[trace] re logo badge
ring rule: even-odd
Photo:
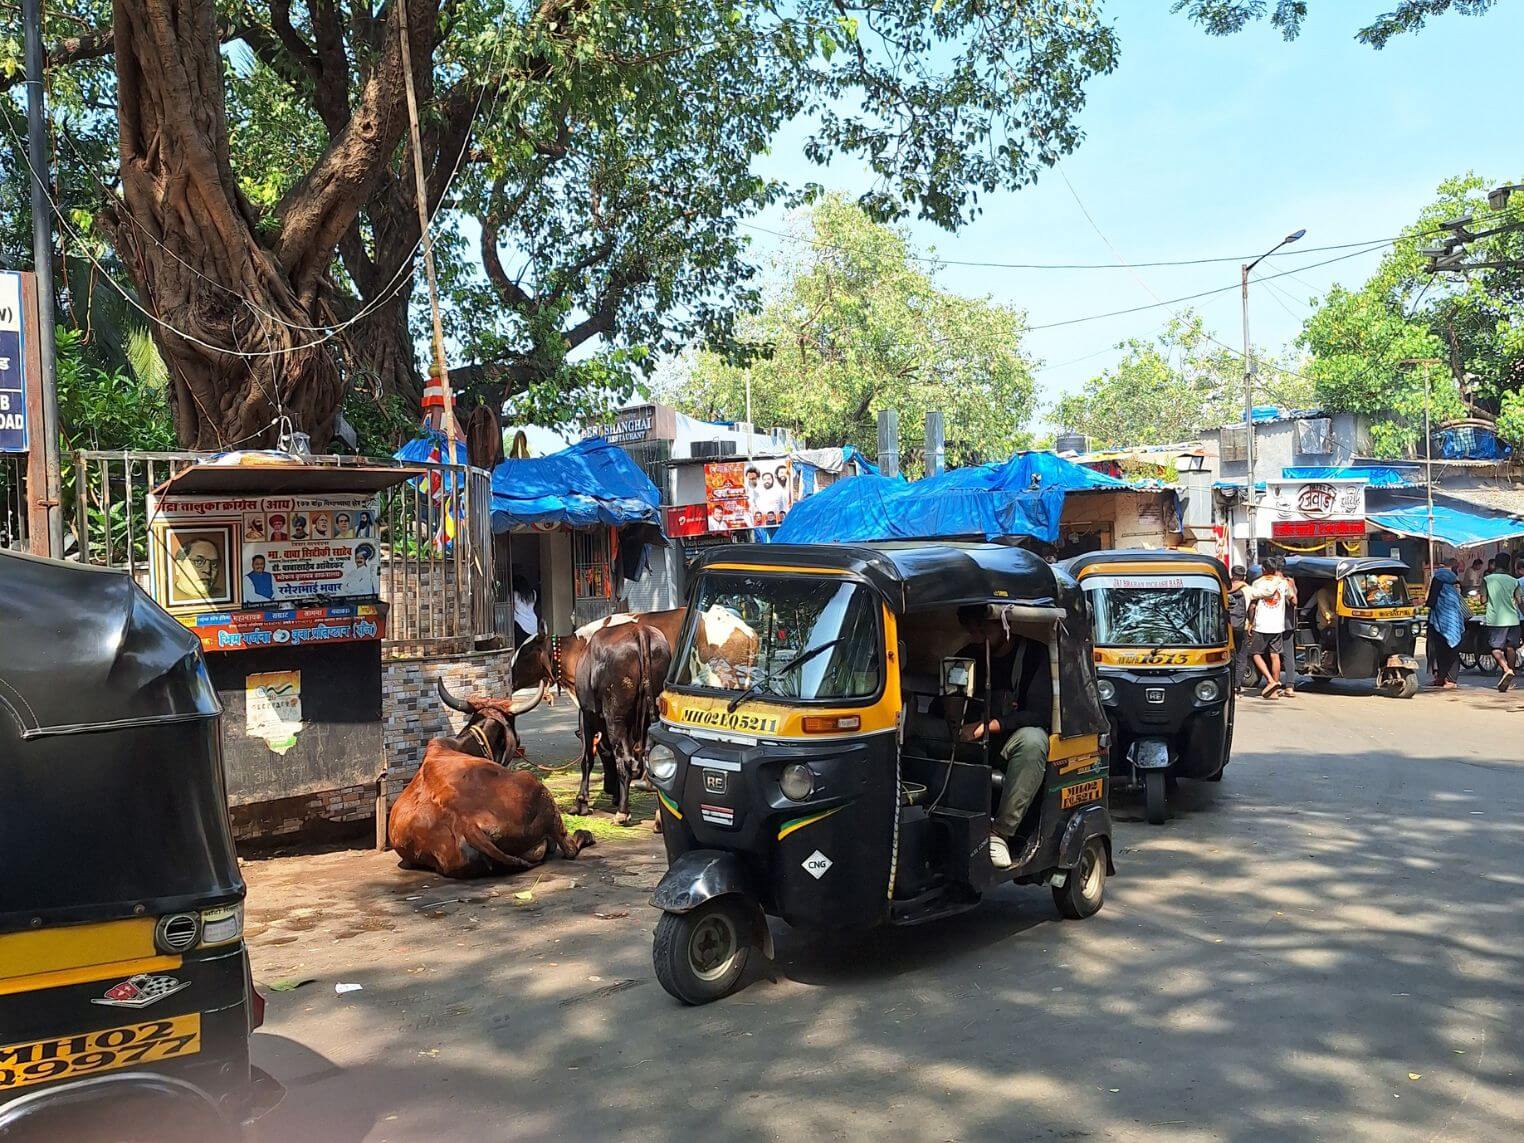
[[[803,868],[813,877],[818,880],[832,867],[832,861],[817,849],[802,863]]]

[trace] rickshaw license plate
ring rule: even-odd
[[[31,1085],[197,1054],[201,1046],[201,1024],[199,1012],[183,1016],[112,1028],[65,1037],[0,1046],[0,1092]]]
[[[1102,795],[1102,781],[1098,779],[1080,783],[1064,788],[1061,793],[1061,809],[1067,809],[1080,804],[1099,800]]]

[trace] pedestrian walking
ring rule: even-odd
[[[1280,681],[1282,649],[1286,624],[1287,607],[1293,588],[1282,573],[1283,561],[1278,556],[1270,556],[1264,562],[1265,574],[1255,581],[1249,589],[1249,621],[1254,634],[1251,650],[1254,663],[1266,683],[1260,694],[1262,698],[1276,698],[1283,688]]]
[[[1296,696],[1296,635],[1299,601],[1295,579],[1285,576],[1288,587],[1288,596],[1285,611],[1285,627],[1282,656],[1284,674],[1277,677],[1277,681],[1285,680],[1278,697],[1291,698]],[[1280,567],[1284,568],[1283,560]]]
[[[1485,578],[1486,617],[1491,655],[1504,672],[1496,688],[1501,692],[1509,691],[1514,681],[1514,655],[1518,645],[1520,616],[1520,583],[1511,572],[1511,562],[1507,553],[1500,553],[1493,558],[1494,571]]]
[[[1243,565],[1234,565],[1230,571],[1230,591],[1227,609],[1233,643],[1232,684],[1235,690],[1247,689],[1248,681],[1247,677],[1249,658],[1248,602],[1245,594],[1249,586],[1246,579],[1246,570]]]
[[[1427,595],[1428,625],[1426,641],[1427,655],[1432,675],[1432,685],[1446,689],[1458,688],[1459,646],[1465,630],[1466,610],[1460,590],[1459,559],[1452,559],[1434,569]]]

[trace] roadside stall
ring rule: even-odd
[[[156,488],[147,500],[152,597],[198,638],[223,707],[228,802],[255,819],[281,819],[283,800],[376,782],[385,769],[382,740],[381,641],[385,633],[385,605],[380,602],[380,492],[419,475],[416,469],[306,464],[280,453],[231,454],[188,468]]]

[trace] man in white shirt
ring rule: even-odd
[[[1292,586],[1283,573],[1284,563],[1280,557],[1272,556],[1263,561],[1265,573],[1248,589],[1251,628],[1253,632],[1251,651],[1255,665],[1267,682],[1260,696],[1266,698],[1274,698],[1284,689],[1280,681],[1282,643],[1287,623],[1287,608],[1292,596]]]

